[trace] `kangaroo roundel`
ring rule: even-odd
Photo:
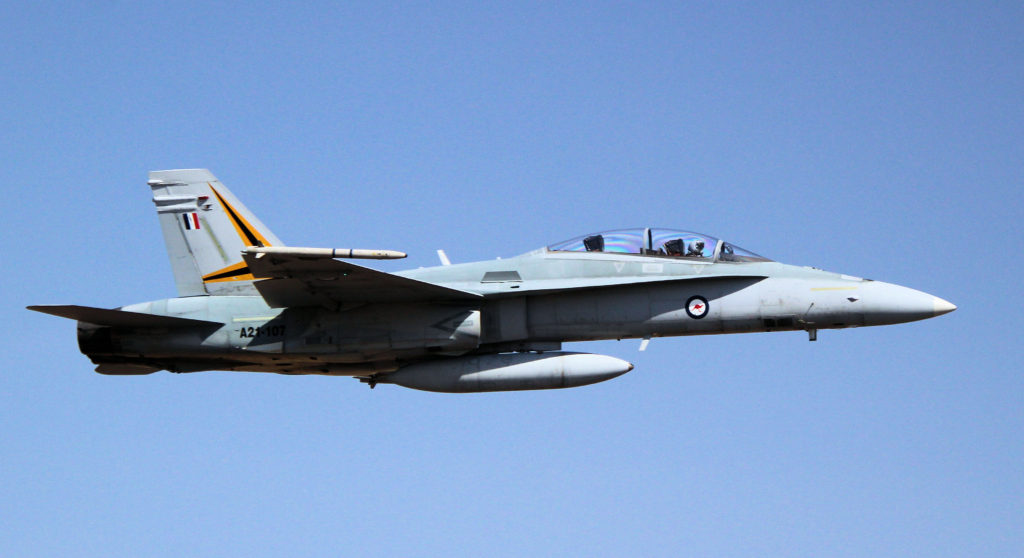
[[[688,299],[687,303],[686,312],[691,318],[700,319],[706,316],[708,311],[708,303],[706,299],[700,296],[693,296]]]

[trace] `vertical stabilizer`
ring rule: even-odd
[[[221,183],[206,169],[150,171],[149,181],[171,263],[179,296],[250,294],[257,294],[252,282],[254,278],[241,256],[241,249],[251,246],[282,246],[281,242]]]

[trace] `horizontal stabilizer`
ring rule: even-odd
[[[144,375],[154,373],[163,369],[156,367],[143,364],[121,363],[102,363],[97,366],[95,371],[101,374],[108,375]]]
[[[213,325],[220,326],[220,323],[184,318],[141,313],[74,305],[37,305],[27,307],[27,309],[66,318],[103,326],[153,328],[168,328],[206,326]]]

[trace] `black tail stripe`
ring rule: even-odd
[[[223,199],[219,193],[214,190],[214,192],[217,196],[233,221],[244,234],[248,241],[250,246],[262,246],[262,243],[257,239],[253,233],[244,223],[235,212],[231,206]]]
[[[218,274],[206,276],[203,279],[206,281],[222,279],[244,275],[252,273],[247,266],[245,266],[238,269],[230,271],[223,272]]]

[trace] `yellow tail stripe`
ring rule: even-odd
[[[271,246],[271,243],[239,213],[235,210],[211,184],[208,184],[215,195],[224,208],[230,220],[236,231],[242,240],[245,246]]]
[[[244,261],[237,263],[203,276],[203,282],[216,282],[237,281],[254,280],[254,277]]]

